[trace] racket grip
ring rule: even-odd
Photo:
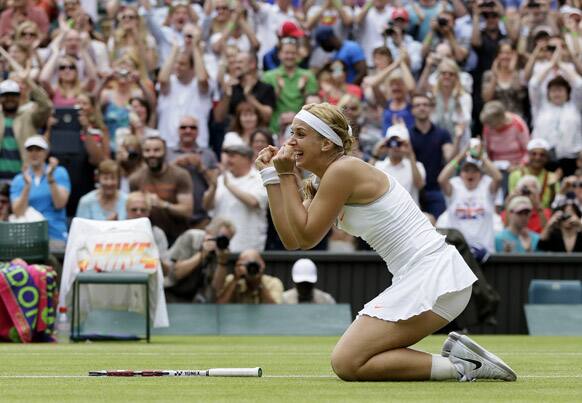
[[[208,370],[208,376],[223,377],[262,377],[262,370],[259,366],[255,368],[216,368]]]

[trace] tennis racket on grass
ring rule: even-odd
[[[262,377],[262,369],[258,367],[254,368],[217,368],[205,370],[129,370],[109,370],[89,371],[89,376],[129,377],[134,377],[138,376],[145,377],[159,377],[163,376],[180,377],[192,376],[213,377]]]

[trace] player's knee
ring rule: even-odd
[[[355,357],[350,356],[352,355],[341,352],[333,351],[331,359],[331,365],[334,372],[339,378],[345,381],[357,381],[358,379],[357,374],[359,367],[356,363]]]

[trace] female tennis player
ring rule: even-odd
[[[347,155],[353,142],[347,119],[337,107],[324,103],[307,105],[293,118],[291,139],[279,149],[269,146],[260,152],[256,161],[267,189],[272,216],[279,236],[287,249],[309,249],[319,243],[334,223],[340,228],[365,240],[385,261],[393,276],[392,285],[365,306],[334,348],[331,359],[333,370],[342,379],[348,381],[478,379],[516,380],[516,374],[501,359],[490,353],[466,336],[453,332],[445,342],[441,355],[433,355],[408,348],[441,328],[461,313],[469,301],[472,284],[476,278],[453,246],[449,246],[414,203],[408,192],[390,176],[359,159]],[[313,172],[315,181],[306,185],[307,197],[303,201],[294,176],[295,166]]]

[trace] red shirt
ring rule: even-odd
[[[531,214],[530,218],[528,222],[528,229],[537,233],[541,233],[543,229],[543,226],[540,219],[538,212],[534,209]],[[546,218],[546,222],[551,218],[552,212],[550,208],[544,208],[543,211],[544,215]],[[506,210],[501,212],[501,217],[504,223],[507,224]]]
[[[483,128],[483,137],[486,145],[489,158],[493,161],[498,161],[502,160],[509,161],[511,165],[516,166],[520,164],[527,154],[527,145],[530,139],[530,133],[528,127],[521,117],[513,113],[507,113],[511,118],[511,122],[499,128],[494,129],[486,125]]]

